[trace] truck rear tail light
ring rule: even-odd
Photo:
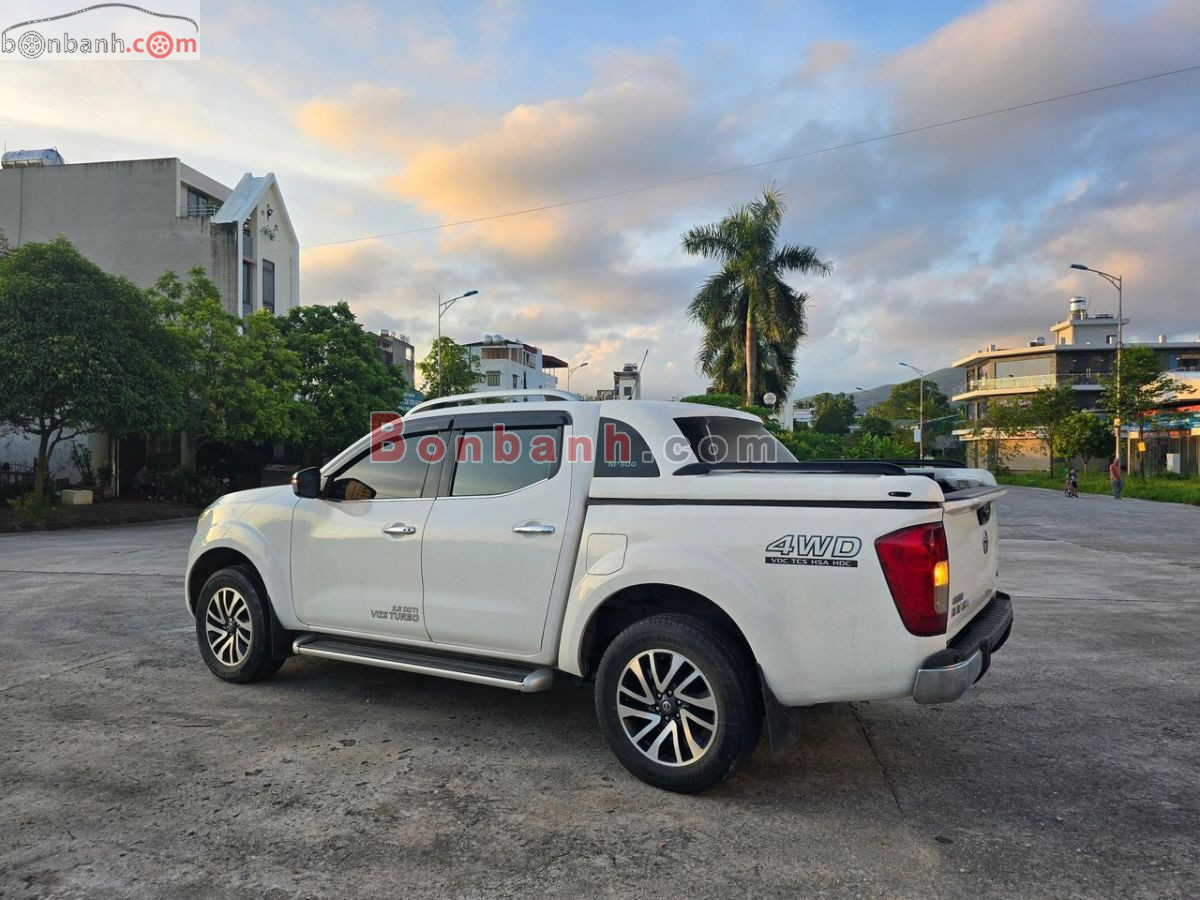
[[[947,628],[949,604],[949,563],[945,532],[941,522],[905,528],[880,537],[874,542],[886,581],[899,614],[907,630],[914,635],[925,636],[944,634]]]

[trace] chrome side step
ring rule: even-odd
[[[293,653],[440,677],[527,692],[544,691],[552,685],[555,673],[548,667],[529,667],[497,660],[458,656],[412,648],[310,634],[296,639],[293,645]]]

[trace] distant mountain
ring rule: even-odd
[[[933,382],[948,398],[961,391],[965,378],[963,370],[951,367],[941,369],[928,373],[925,377],[927,383]],[[887,400],[894,385],[908,379],[902,378],[893,383],[875,386],[863,391],[851,391],[860,414],[876,404]],[[796,398],[797,403],[810,402],[815,393]]]

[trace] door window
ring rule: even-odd
[[[500,430],[498,441],[495,428],[465,430],[458,439],[455,450],[456,462],[449,496],[487,496],[512,492],[552,477],[558,468],[562,429],[557,426],[519,427]]]
[[[417,498],[422,496],[430,465],[418,457],[417,446],[421,435],[406,437],[404,457],[395,461],[374,461],[367,451],[335,476],[328,495],[329,499],[351,501],[376,499],[380,500]]]

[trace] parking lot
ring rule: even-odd
[[[294,659],[267,682],[243,688],[218,682],[201,663],[180,594],[191,521],[0,536],[0,896],[663,896],[1195,896],[1200,863],[1200,661],[1195,642],[1200,610],[1200,509],[1090,496],[1068,501],[1055,492],[1015,489],[1001,502],[1002,586],[1014,596],[1017,618],[1012,638],[985,679],[955,705],[922,708],[909,701],[829,705],[808,710],[804,741],[781,760],[762,748],[737,778],[700,798],[661,793],[631,778],[612,757],[594,720],[591,691],[563,685],[534,696],[313,659]]]

